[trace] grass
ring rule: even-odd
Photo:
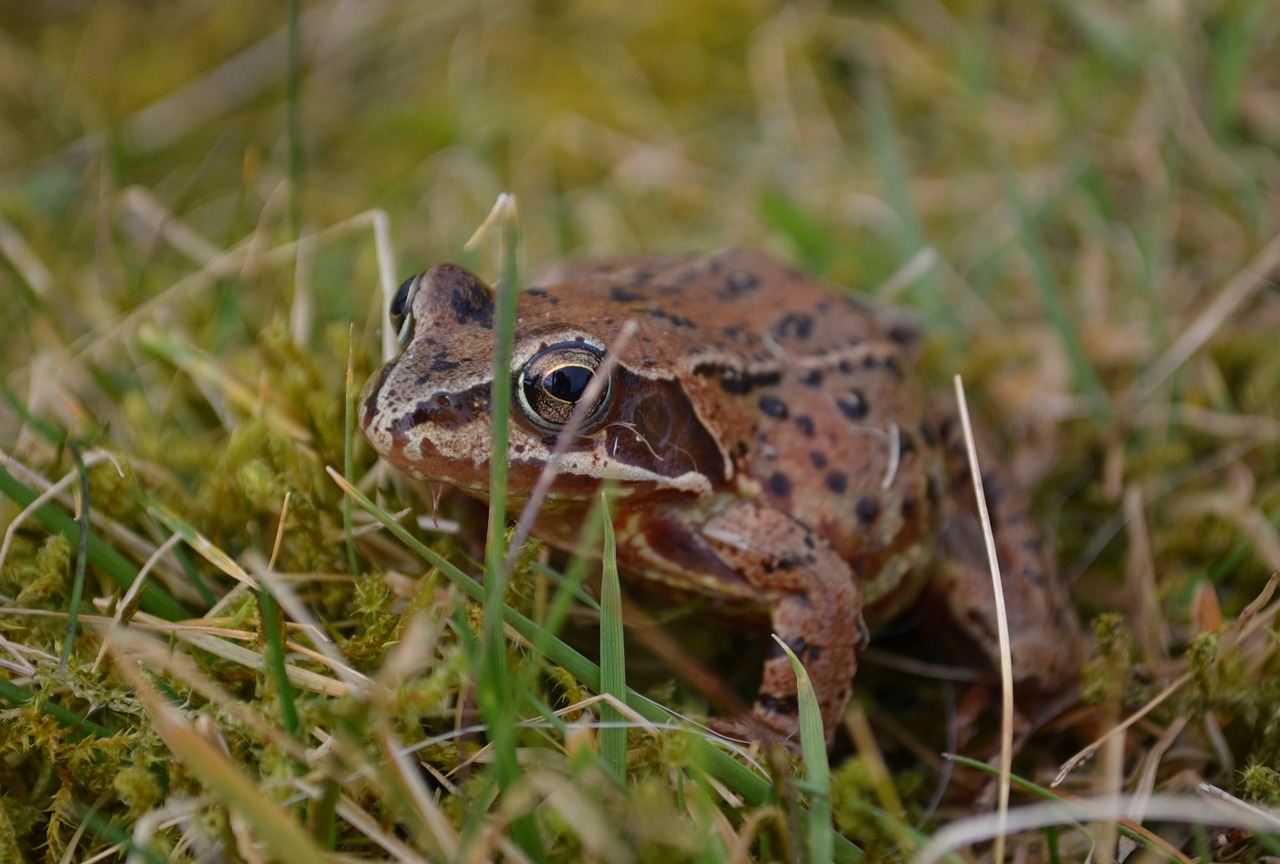
[[[454,495],[437,498],[378,464],[353,428],[353,396],[389,346],[383,299],[402,278],[438,260],[457,260],[508,284],[565,254],[758,246],[913,309],[928,327],[922,369],[939,391],[959,371],[976,415],[1008,443],[1008,467],[1027,483],[1099,650],[1085,677],[1087,704],[1016,755],[1006,857],[1113,860],[1135,842],[1147,860],[1256,860],[1276,853],[1280,732],[1271,573],[1280,569],[1280,196],[1280,25],[1263,0],[1211,4],[973,3],[778,7],[721,0],[646,5],[490,3],[254,4],[200,0],[158,8],[99,0],[82,4],[9,4],[0,21],[0,525],[7,529],[0,571],[0,860],[548,860],[822,860],[963,860],[993,860],[996,825],[973,811],[994,786],[979,764],[993,752],[998,715],[940,679],[900,671],[944,664],[913,629],[884,635],[860,665],[849,739],[832,760],[725,751],[676,721],[709,711],[614,592],[609,566],[594,602],[594,557],[611,542],[594,519],[581,556],[551,560],[536,543],[509,550],[500,494],[490,523]],[[657,610],[681,650],[732,683],[758,641],[725,632],[683,607]],[[463,247],[503,191],[520,200],[519,243],[508,220],[502,255]],[[1058,769],[1091,740],[1097,747],[1050,789]],[[966,731],[965,759],[938,759]]]

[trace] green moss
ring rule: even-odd
[[[903,847],[904,832],[910,831],[906,813],[887,814],[877,806],[882,797],[877,785],[880,781],[862,757],[853,757],[833,769],[831,777],[831,796],[836,827],[850,837],[855,837],[870,861],[905,861],[913,859],[913,850]],[[893,776],[891,780],[899,801],[911,801],[916,797],[923,779],[915,772],[903,772]]]
[[[1097,616],[1093,623],[1095,655],[1082,672],[1082,699],[1087,702],[1119,705],[1129,694],[1132,681],[1134,647],[1131,633],[1124,618],[1114,612]]]
[[[70,595],[73,547],[71,541],[60,535],[52,535],[45,539],[33,558],[24,566],[14,567],[13,583],[19,587],[15,601],[18,605],[34,608],[57,607],[65,604]]]

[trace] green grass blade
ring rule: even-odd
[[[79,611],[83,599],[90,533],[90,494],[87,470],[78,446],[73,443],[68,446],[74,459],[80,487],[81,514],[77,520],[77,554],[71,595],[68,605],[68,616],[66,632],[58,666],[60,672],[66,671],[71,655],[78,626]]]
[[[804,788],[810,797],[810,805],[807,817],[809,862],[828,862],[834,860],[834,832],[830,794],[830,767],[827,759],[826,742],[820,707],[810,679],[798,658],[785,642],[774,635],[775,640],[785,653],[797,678],[797,689],[801,750],[806,769],[807,781]]]
[[[1016,176],[1008,163],[1001,166],[1000,176],[1005,197],[1013,212],[1020,240],[1032,270],[1033,282],[1041,299],[1046,315],[1068,354],[1076,384],[1085,394],[1097,400],[1101,410],[1106,410],[1105,391],[1079,340],[1061,297],[1061,293],[1052,274],[1048,254],[1040,237],[1037,223],[1020,190]]]
[[[137,571],[126,559],[91,532],[88,539],[88,559],[123,589],[128,589],[137,577]],[[170,622],[190,617],[186,610],[152,581],[142,589],[141,608]],[[48,530],[62,535],[74,543],[78,540],[79,532],[78,524],[53,503],[47,503],[34,510],[34,517]],[[22,507],[28,506],[39,496],[6,470],[0,468],[0,492]]]
[[[260,612],[263,624],[266,646],[266,668],[275,683],[281,710],[282,723],[287,733],[297,741],[302,742],[298,715],[293,688],[288,679],[286,667],[286,646],[279,607],[267,589],[263,587],[257,592]]]
[[[477,678],[477,699],[494,751],[494,773],[500,790],[506,794],[519,781],[521,773],[516,754],[516,708],[508,669],[502,611],[510,574],[505,566],[506,494],[511,379],[510,373],[519,277],[517,261],[518,229],[513,197],[499,200],[500,276],[495,287],[496,298],[491,406],[492,437],[489,517],[484,594],[484,623],[479,655],[479,674]],[[524,852],[537,861],[544,858],[533,817],[526,813],[512,820],[512,836]]]
[[[625,655],[620,584],[616,558],[616,543],[606,495],[601,492],[600,522],[604,537],[602,564],[600,644],[601,667],[601,692],[622,702],[626,702]],[[602,759],[607,769],[619,780],[625,782],[627,758],[627,730],[619,725],[623,719],[621,713],[611,705],[606,704],[601,707],[600,715],[604,725],[601,731],[601,747]]]
[[[345,379],[344,402],[344,474],[348,477],[353,476],[353,465],[355,410],[356,392],[354,384],[354,349],[353,328],[348,328],[348,360]],[[352,502],[350,496],[344,496],[342,506],[343,529],[349,573],[354,576],[359,572],[352,520]]]
[[[503,604],[499,611],[506,624],[540,650],[549,661],[560,666],[590,689],[600,692],[602,687],[600,668],[567,644],[516,610]],[[338,472],[328,469],[331,478],[405,546],[425,560],[472,600],[482,602],[485,588],[437,552],[426,546],[367,497],[345,481]],[[776,798],[771,783],[728,754],[709,745],[704,748],[703,768],[714,778],[724,784],[751,806],[774,802]],[[651,722],[662,724],[671,722],[671,713],[628,687],[627,705],[638,714]],[[861,851],[841,835],[836,835],[836,861],[860,861],[863,857]]]
[[[902,260],[910,260],[927,247],[925,234],[911,197],[910,182],[883,82],[878,72],[869,68],[860,78],[860,99],[878,170],[883,180],[889,203],[901,222],[903,249]],[[953,313],[945,302],[937,282],[935,268],[929,268],[911,287],[908,294],[914,307],[922,311],[931,325],[940,326],[953,320]]]

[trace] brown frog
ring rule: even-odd
[[[553,266],[519,296],[512,370],[509,497],[517,510],[533,488],[570,414],[627,320],[639,326],[568,450],[536,527],[542,538],[570,549],[589,505],[607,479],[617,488],[614,512],[620,570],[670,591],[707,595],[724,613],[758,613],[801,659],[815,687],[829,743],[850,698],[857,653],[867,633],[928,592],[950,620],[945,634],[991,660],[998,650],[992,596],[963,448],[953,421],[937,418],[909,359],[917,334],[865,298],[835,289],[756,251],[730,251],[706,257],[646,257],[585,261]],[[382,456],[411,476],[448,483],[480,498],[488,495],[494,298],[491,288],[462,267],[443,263],[403,284],[390,308],[404,351],[370,378],[360,400],[364,434]],[[994,469],[985,479],[1004,574],[1017,692],[1056,708],[1072,697],[1085,646],[1077,619],[1021,499]],[[759,737],[793,738],[797,730],[796,680],[784,653],[775,650],[766,661],[751,717],[719,726]]]

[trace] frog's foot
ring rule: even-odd
[[[733,499],[717,509],[700,525],[700,533],[720,562],[741,576],[770,609],[772,631],[801,661],[816,693],[828,747],[850,698],[856,663],[856,652],[864,629],[861,616],[861,592],[848,564],[829,544],[789,516],[763,502],[750,499]],[[732,728],[758,738],[762,730],[798,748],[798,712],[797,679],[787,654],[775,643],[766,660],[751,718],[728,721]]]
[[[801,754],[798,724],[794,718],[783,715],[774,715],[768,718],[760,715],[757,707],[749,714],[745,714],[734,717],[714,717],[707,720],[706,725],[712,732],[736,744],[745,745],[755,742],[780,744],[796,755]]]

